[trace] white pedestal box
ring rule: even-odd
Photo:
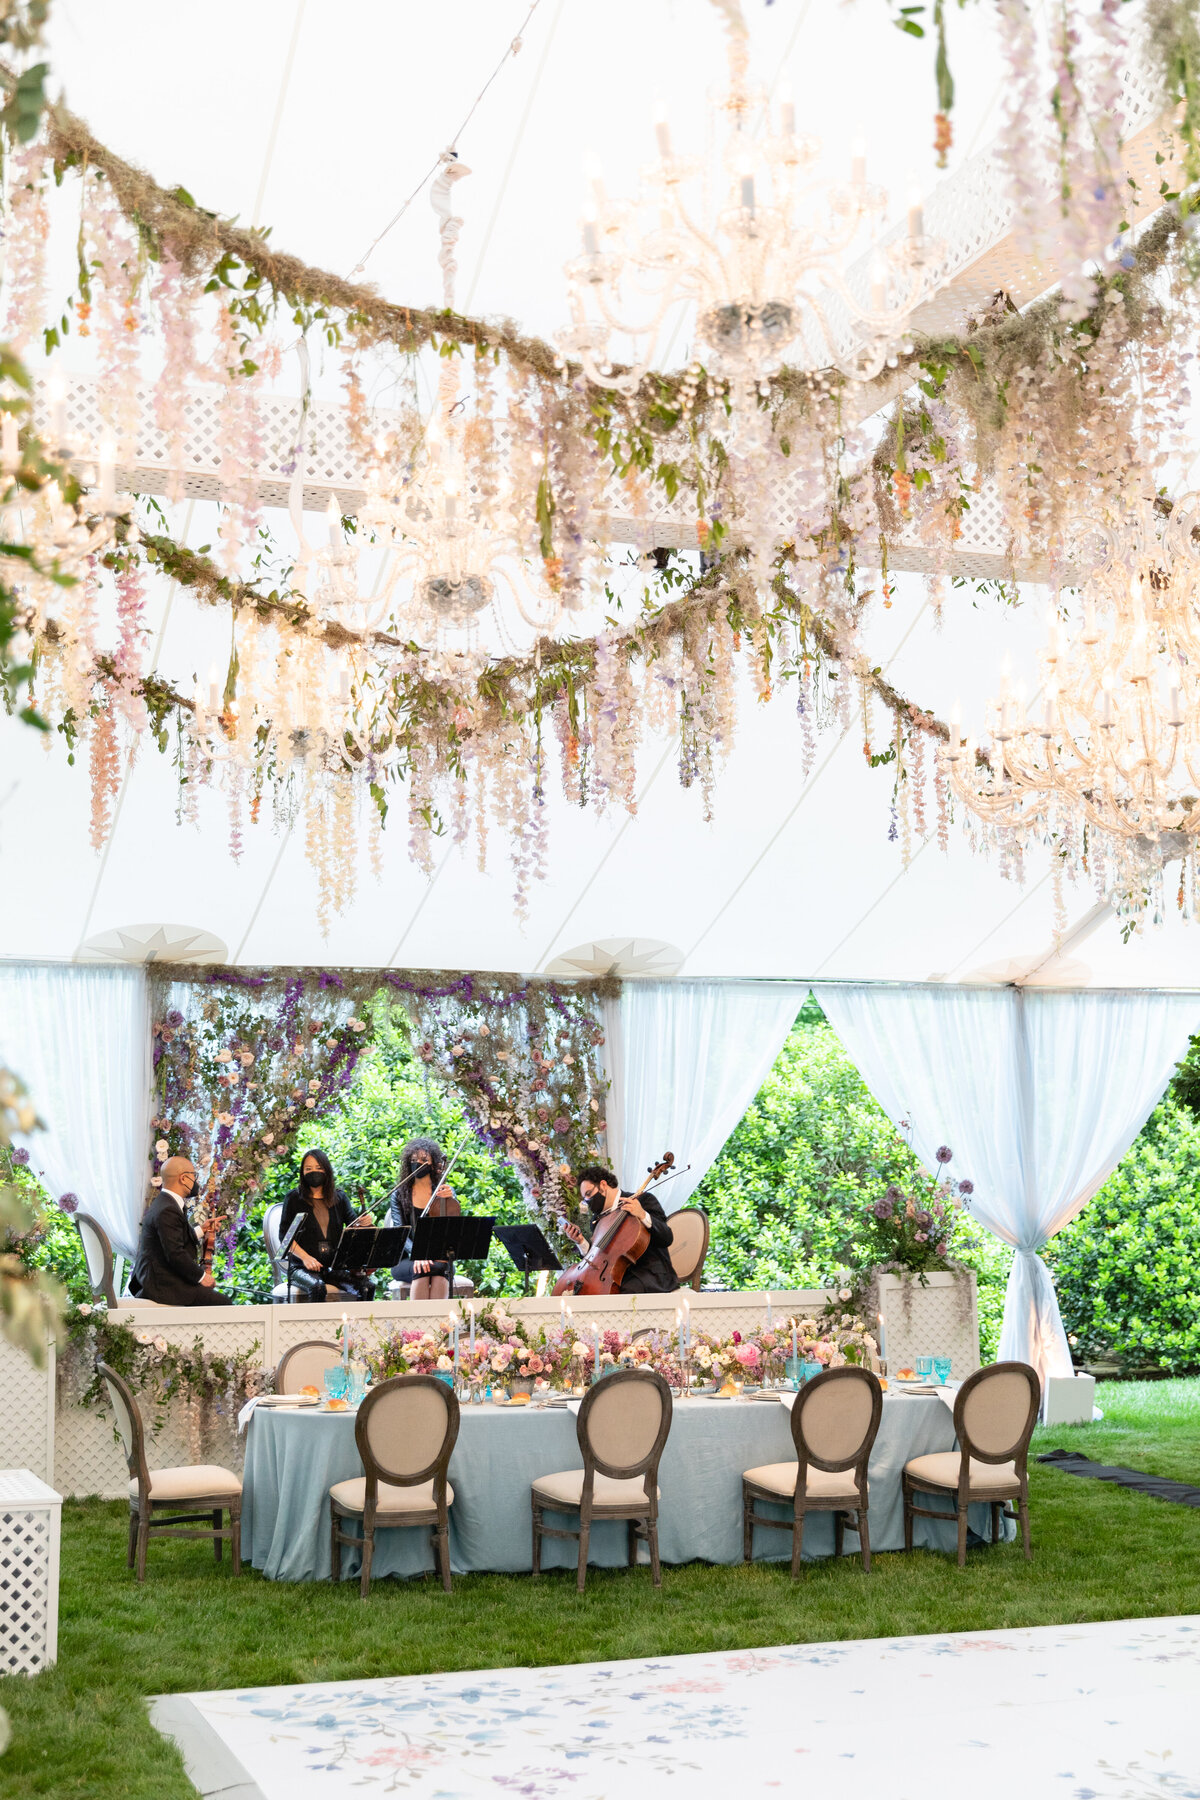
[[[1095,1397],[1095,1378],[1085,1374],[1077,1374],[1072,1377],[1049,1377],[1045,1379],[1040,1422],[1047,1426],[1092,1423]]]
[[[34,1674],[56,1662],[62,1497],[28,1470],[0,1471],[0,1674]]]

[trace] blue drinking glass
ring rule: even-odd
[[[933,1358],[929,1356],[917,1356],[916,1361],[916,1367],[920,1379],[925,1382],[929,1382],[933,1371]]]
[[[938,1385],[944,1386],[950,1380],[952,1369],[952,1359],[948,1357],[934,1357],[933,1363],[936,1380]]]
[[[324,1370],[323,1383],[325,1400],[345,1398],[348,1384],[346,1371],[341,1364],[334,1364]]]
[[[788,1356],[785,1365],[786,1382],[789,1389],[796,1392],[804,1379],[802,1372],[804,1365],[801,1358]]]

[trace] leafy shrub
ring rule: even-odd
[[[909,1191],[927,1180],[907,1144],[870,1093],[837,1036],[811,1001],[796,1023],[763,1086],[694,1196],[713,1222],[705,1280],[730,1289],[785,1289],[835,1283],[845,1269],[868,1265],[880,1253],[872,1207],[892,1183]],[[959,1214],[950,1241],[949,1256],[975,1269],[980,1291],[980,1324],[986,1354],[995,1353],[1010,1255],[1006,1247],[975,1229]]]
[[[1150,1365],[1177,1372],[1200,1367],[1200,1123],[1188,1108],[1169,1095],[1154,1112],[1125,1159],[1077,1219],[1054,1238],[1043,1253],[1057,1280],[1060,1307],[1068,1333],[1077,1341],[1079,1359],[1114,1358],[1129,1368]]]

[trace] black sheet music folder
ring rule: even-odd
[[[328,1273],[335,1282],[338,1272],[357,1273],[390,1268],[406,1255],[409,1233],[406,1228],[348,1228],[343,1231]]]
[[[484,1260],[489,1253],[495,1220],[491,1217],[460,1215],[430,1219],[418,1218],[412,1232],[412,1249],[404,1253],[414,1261],[447,1261]]]

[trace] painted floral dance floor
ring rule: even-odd
[[[181,1743],[195,1785],[222,1800],[329,1800],[345,1795],[402,1794],[417,1800],[477,1800],[511,1795],[533,1800],[619,1800],[658,1795],[704,1800],[775,1793],[878,1794],[901,1800],[964,1792],[974,1799],[1200,1800],[1200,1616],[1035,1629],[843,1642],[656,1659],[201,1693],[152,1701],[154,1721]]]

